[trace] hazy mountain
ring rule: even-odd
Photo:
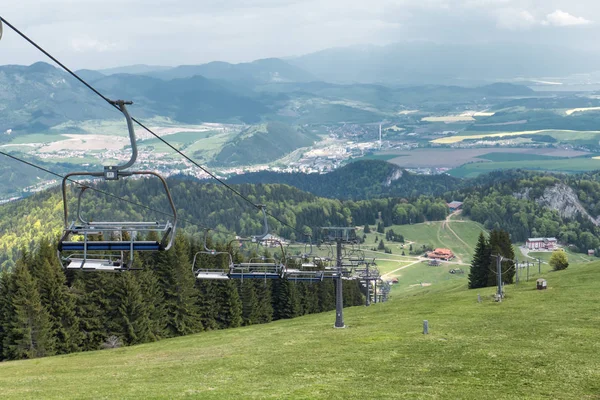
[[[193,76],[200,75],[210,79],[214,79],[238,82],[253,83],[280,82],[302,82],[316,80],[314,76],[298,67],[276,58],[258,60],[248,63],[231,64],[226,62],[213,62],[201,65],[183,65],[171,69],[144,73],[146,75],[166,80],[181,78],[188,78]]]
[[[18,66],[14,65],[0,66],[0,128],[0,132],[4,132],[9,129],[16,133],[20,131],[44,131],[53,126],[69,120],[76,120],[114,118],[115,114],[105,108],[98,107],[99,103],[96,96],[74,79],[60,70],[46,63],[39,62],[29,66]],[[1,138],[9,139],[8,135]]]
[[[418,83],[467,84],[495,81],[517,77],[534,77],[564,75],[597,70],[600,55],[576,50],[557,47],[510,44],[447,44],[441,45],[430,43],[398,43],[385,46],[365,46],[328,49],[294,58],[286,61],[315,75],[321,80],[332,82],[354,82],[371,83],[378,82],[412,84]]]
[[[159,66],[141,64],[119,67],[110,68],[97,70],[104,75],[121,74],[146,74],[154,72],[168,70],[174,68],[169,66]]]
[[[261,100],[269,102],[269,96],[258,96],[251,98],[245,95],[245,89],[237,91],[234,85],[230,84],[226,87],[218,82],[199,76],[168,81],[141,75],[117,74],[105,76],[94,71],[83,71],[81,75],[92,82],[94,86],[109,98],[134,100],[135,115],[139,117],[166,116],[180,122],[195,123],[210,121],[214,122],[239,121],[250,123],[258,122],[269,110]],[[76,80],[66,73],[46,63],[37,63],[30,66],[0,66],[0,111],[0,133],[10,129],[15,133],[22,132],[43,132],[54,126],[67,121],[76,121],[119,118],[119,114]]]

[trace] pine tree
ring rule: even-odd
[[[3,272],[0,276],[0,361],[8,357],[5,354],[4,344],[9,331],[8,326],[14,313],[14,308],[12,304],[12,296],[14,292],[14,288],[12,276],[12,272]]]
[[[14,313],[6,323],[7,333],[4,339],[3,347],[7,358],[14,359],[32,358],[41,357],[54,354],[55,341],[52,335],[52,329],[48,313],[42,305],[36,282],[25,265],[18,262],[13,275],[14,283],[14,294],[10,297]]]
[[[56,340],[56,354],[66,354],[80,350],[83,338],[80,328],[80,322],[76,312],[76,301],[74,295],[66,284],[66,277],[56,258],[54,248],[47,240],[43,239],[40,244],[30,267],[33,276],[37,276],[41,301],[49,315],[53,336]]]
[[[489,267],[491,260],[489,244],[484,235],[481,231],[475,249],[472,261],[469,276],[469,289],[479,288],[487,286]]]
[[[166,330],[167,336],[179,336],[197,332],[202,329],[198,308],[196,306],[197,294],[194,288],[195,278],[192,273],[192,267],[189,258],[189,249],[187,241],[182,234],[178,234],[173,247],[165,252],[157,252],[155,256],[155,270],[164,294],[166,314]]]
[[[219,289],[218,283],[210,280],[197,280],[195,285],[196,289],[197,297],[196,303],[202,325],[204,330],[211,330],[218,329],[217,319],[219,311],[217,293]]]
[[[328,280],[321,282],[318,286],[319,290],[318,293],[320,313],[321,312],[329,311],[335,309],[335,295],[334,284],[333,280]]]
[[[161,289],[157,278],[153,271],[147,268],[138,272],[138,279],[147,310],[149,321],[150,340],[158,340],[166,336],[166,310],[164,304],[164,294]]]
[[[129,345],[147,342],[151,340],[151,323],[141,287],[134,273],[123,273],[117,278],[116,297],[118,304],[119,317],[118,320],[120,331],[118,335],[125,344]]]
[[[72,291],[76,300],[76,312],[79,318],[80,324],[80,330],[83,335],[82,350],[97,350],[111,333],[114,331],[111,318],[117,316],[117,312],[116,308],[111,300],[113,289],[113,274],[98,273],[92,273],[76,271],[73,278]]]
[[[266,284],[255,284],[255,290],[257,301],[258,308],[257,313],[257,323],[266,323],[271,322],[273,318],[272,293],[272,282],[267,280]]]
[[[217,282],[217,298],[218,312],[216,318],[217,325],[219,329],[223,329],[237,327],[241,326],[242,322],[242,303],[235,282],[231,280],[227,280],[225,281]]]
[[[255,290],[255,284],[254,280],[246,280],[239,283],[239,291],[242,304],[242,324],[245,326],[249,325],[256,324],[258,319],[258,311],[259,313],[257,298]]]
[[[274,282],[273,299],[273,311],[274,309],[273,320],[294,318],[299,315],[299,301],[296,288],[293,283],[286,280],[278,280]]]
[[[370,226],[367,223],[366,225],[365,223],[364,228],[363,230],[365,234],[367,234],[371,232]]]

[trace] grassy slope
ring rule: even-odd
[[[597,340],[597,328],[600,323],[600,296],[596,283],[600,277],[600,262],[570,267],[567,271],[548,274],[549,291],[533,291],[534,282],[506,287],[507,297],[501,305],[491,300],[492,288],[469,292],[463,283],[453,282],[425,288],[416,294],[396,295],[389,303],[346,309],[345,316],[348,330],[332,330],[333,312],[264,325],[205,333],[127,348],[0,364],[0,395],[13,398],[174,398],[187,397],[210,398],[449,398],[471,399],[494,398],[597,398],[600,393],[600,345]],[[423,319],[429,319],[430,335],[422,336],[421,329]],[[476,303],[476,293],[483,295],[483,304]]]
[[[481,225],[473,221],[467,220],[456,220],[452,219],[449,226],[467,245],[458,240],[449,229],[442,221],[429,222],[410,225],[394,225],[385,229],[392,229],[397,233],[401,233],[407,241],[414,242],[413,248],[417,249],[424,245],[432,245],[434,248],[439,247],[450,248],[464,263],[469,263],[479,234],[484,229]],[[397,256],[402,254],[403,249],[408,256],[409,244],[404,245],[404,250],[399,243],[386,242],[386,245],[391,248],[393,256]],[[367,248],[377,247],[377,243],[375,243],[375,235],[377,235],[385,240],[385,234],[371,233],[367,234],[366,245]]]

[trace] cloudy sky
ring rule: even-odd
[[[134,64],[173,65],[203,63],[216,60],[239,62],[261,58],[300,55],[331,47],[368,44],[383,45],[396,42],[421,40],[441,43],[498,42],[522,42],[600,50],[597,38],[600,33],[600,1],[596,0],[20,0],[2,1],[1,16],[74,68],[102,68]],[[0,64],[27,64],[44,59],[5,25],[3,38],[0,42]]]

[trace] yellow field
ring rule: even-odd
[[[503,137],[517,136],[525,134],[536,134],[550,132],[562,132],[583,133],[587,133],[600,134],[600,131],[586,131],[564,130],[556,131],[558,130],[533,130],[529,131],[506,132],[471,135],[460,135],[448,137],[439,138],[431,141],[432,143],[443,144],[450,144],[462,142],[464,140],[476,139],[480,139],[494,137],[502,138]]]
[[[566,115],[571,115],[576,112],[595,111],[596,111],[600,110],[600,107],[589,107],[587,108],[578,108],[570,109],[565,111]]]
[[[445,123],[462,122],[468,122],[475,121],[475,119],[470,115],[456,115],[452,116],[447,116],[429,117],[425,117],[421,119],[421,121],[428,122],[441,122]]]

